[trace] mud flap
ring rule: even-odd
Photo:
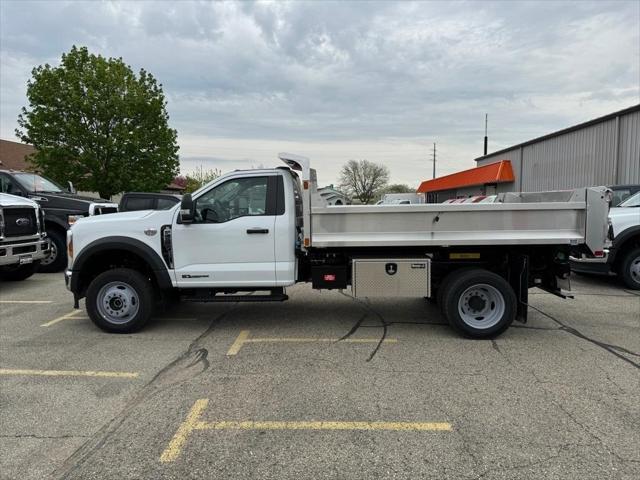
[[[509,257],[509,263],[508,280],[517,297],[517,305],[516,320],[525,323],[527,322],[528,306],[528,298],[529,260],[529,256],[524,254],[517,254]]]

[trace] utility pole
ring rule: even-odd
[[[434,141],[433,148],[432,158],[433,162],[433,177],[435,180],[436,176],[436,144]]]
[[[484,146],[484,156],[486,156],[488,152],[488,135],[487,131],[488,119],[488,114],[485,114],[485,127]]]

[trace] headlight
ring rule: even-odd
[[[69,261],[69,265],[71,265],[73,261],[74,250],[73,247],[73,235],[71,231],[69,231],[71,230],[67,231],[67,252]]]
[[[70,226],[76,223],[79,219],[84,218],[84,215],[68,215],[67,217],[67,221]]]

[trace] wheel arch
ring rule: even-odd
[[[619,254],[634,246],[640,246],[640,225],[637,226],[634,226],[627,229],[622,232],[614,239],[613,244],[610,261],[615,270],[624,256]]]
[[[157,287],[162,290],[172,289],[173,285],[166,265],[160,256],[149,246],[138,240],[126,237],[112,236],[99,239],[86,246],[74,260],[72,270],[73,274],[71,278],[70,289],[78,298],[84,297],[89,284],[97,275],[108,269],[122,267],[134,269],[146,274]]]

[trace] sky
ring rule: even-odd
[[[15,140],[16,118],[25,102],[26,83],[34,66],[45,63],[55,65],[72,45],[87,46],[92,53],[121,58],[135,70],[147,69],[163,84],[171,126],[178,131],[182,174],[198,168],[223,170],[278,165],[277,154],[283,151],[309,156],[321,184],[337,183],[340,167],[349,159],[365,159],[387,165],[393,182],[415,186],[432,176],[431,154],[436,141],[437,176],[476,166],[473,160],[482,154],[485,113],[489,115],[489,152],[640,103],[640,1],[590,2],[382,2],[350,1],[278,2],[23,1],[0,0],[0,138]]]

